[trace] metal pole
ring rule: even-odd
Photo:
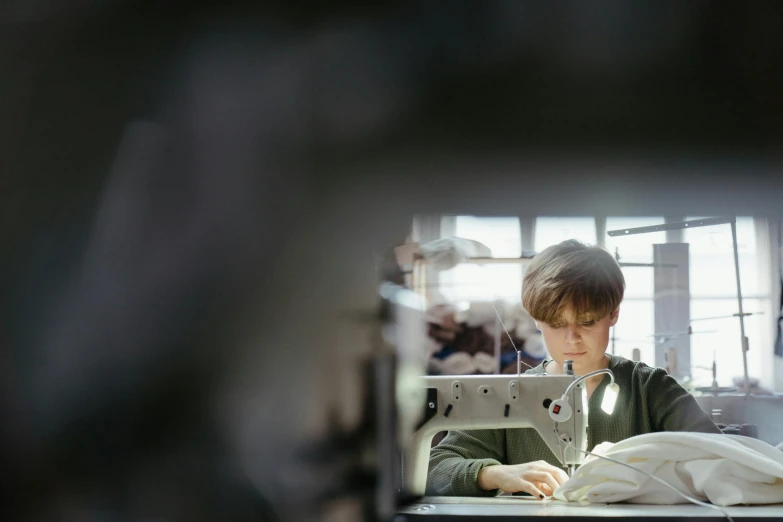
[[[666,223],[662,225],[657,225],[616,230],[606,232],[611,237],[662,231],[679,230],[686,228],[700,227],[723,224],[730,224],[732,233],[732,239],[737,287],[737,295],[739,310],[738,316],[740,321],[741,339],[744,373],[744,385],[746,397],[750,391],[747,363],[747,352],[749,348],[749,344],[748,339],[745,335],[744,320],[745,314],[743,310],[738,251],[736,228],[736,217],[718,217],[687,221],[676,223]]]
[[[738,254],[738,250],[736,226],[736,218],[730,222],[732,235],[733,249],[737,290],[737,294],[739,313],[738,313],[740,324],[741,341],[743,361],[744,391],[746,395],[749,395],[750,385],[749,387],[748,367],[747,362],[748,340],[745,334],[743,305],[740,278],[740,270]]]
[[[498,315],[495,319],[494,353],[495,359],[495,373],[500,374],[502,369],[501,366],[501,328],[502,328],[500,316]]]

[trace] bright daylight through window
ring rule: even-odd
[[[663,216],[635,217],[607,217],[603,222],[592,217],[536,217],[532,227],[521,226],[525,218],[509,217],[444,216],[441,220],[441,237],[460,237],[474,240],[488,246],[494,258],[509,258],[508,262],[482,265],[463,263],[439,274],[437,283],[441,300],[465,307],[471,302],[500,300],[519,306],[524,263],[512,261],[523,253],[523,245],[530,245],[536,253],[549,246],[571,238],[590,244],[602,244],[621,264],[627,287],[618,322],[612,333],[609,351],[630,359],[637,348],[641,360],[652,366],[655,362],[654,299],[654,269],[650,265],[653,261],[653,245],[668,242],[664,231],[623,237],[610,237],[604,233],[609,230],[640,227],[664,223]],[[689,259],[692,378],[701,383],[710,383],[713,354],[717,355],[717,378],[720,383],[730,386],[733,378],[741,375],[742,361],[738,320],[731,315],[737,312],[736,284],[730,225],[718,225],[684,230],[679,236],[669,236],[689,244]],[[741,279],[745,312],[766,312],[770,304],[770,283],[760,255],[769,249],[767,237],[756,232],[762,220],[739,216],[737,226]],[[746,318],[746,332],[752,349],[748,353],[749,373],[765,382],[763,347],[772,342],[772,334],[768,329],[768,316],[756,314]]]

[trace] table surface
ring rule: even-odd
[[[650,505],[623,503],[611,504],[591,504],[571,503],[554,500],[539,501],[528,497],[503,496],[482,498],[478,497],[425,497],[419,501],[399,510],[394,522],[401,522],[426,518],[425,520],[464,520],[468,518],[490,518],[514,520],[537,517],[547,517],[551,520],[557,519],[578,518],[596,519],[600,518],[633,519],[641,518],[648,522],[659,519],[675,520],[679,519],[726,520],[725,515],[716,509],[690,504],[664,505]],[[736,520],[783,520],[783,503],[773,505],[733,506],[721,508]]]

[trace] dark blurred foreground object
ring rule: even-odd
[[[556,6],[535,2],[415,2],[365,7],[348,2],[323,8],[282,2],[271,5],[103,1],[14,1],[0,5],[0,409],[3,520],[361,520],[372,516],[373,489],[342,476],[366,479],[356,451],[322,462],[303,457],[320,442],[362,439],[362,448],[380,446],[366,426],[362,364],[371,358],[377,321],[356,320],[377,311],[378,253],[404,241],[413,213],[501,215],[780,215],[783,47],[781,3],[658,2],[567,2]]]

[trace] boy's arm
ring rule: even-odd
[[[505,430],[450,431],[441,443],[431,449],[426,491],[427,495],[483,496],[493,496],[498,494],[499,490],[487,491],[481,490],[477,483],[477,477],[480,470],[488,465],[501,465],[505,460]]]
[[[652,418],[653,425],[657,431],[682,431],[712,433],[722,433],[698,404],[693,396],[689,393],[672,377],[660,368],[655,368],[648,379],[646,386],[646,392],[648,403],[648,410]]]

